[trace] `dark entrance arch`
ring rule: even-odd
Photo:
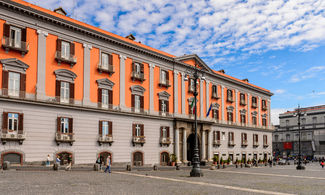
[[[167,152],[162,152],[161,155],[160,159],[162,167],[163,166],[167,166],[169,162],[169,153]]]
[[[133,165],[136,166],[143,166],[143,153],[138,151],[139,152],[134,152],[133,155]]]
[[[100,159],[101,157],[104,163],[105,164],[106,164],[107,158],[109,155],[111,158],[111,164],[112,162],[112,154],[110,152],[104,151],[105,152],[101,152],[99,155]]]
[[[18,164],[22,165],[22,154],[21,154],[17,152],[8,152],[3,154],[2,155],[2,163],[6,161],[10,162],[12,164]]]
[[[193,133],[189,135],[187,139],[187,161],[191,161],[192,163],[193,159],[194,152],[195,142],[195,134]],[[199,159],[201,159],[200,156],[200,146],[199,137],[198,139],[198,143],[199,155]]]
[[[64,165],[69,163],[68,162],[69,155],[71,155],[71,159],[74,159],[73,158],[73,157],[72,153],[68,152],[64,152],[66,151],[62,152],[61,152],[57,154],[59,156],[60,160],[61,160],[60,165]],[[72,160],[72,164],[73,162],[73,160]]]

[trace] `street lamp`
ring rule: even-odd
[[[194,125],[195,131],[195,137],[194,152],[192,162],[192,169],[190,173],[190,176],[193,177],[199,177],[203,176],[203,174],[200,168],[199,153],[198,145],[197,130],[197,94],[198,96],[197,89],[197,82],[199,78],[199,69],[197,68],[197,64],[195,60],[195,67],[193,71],[192,69],[192,73],[194,78],[194,109],[195,121]],[[205,81],[205,77],[201,76],[201,79]],[[186,74],[184,80],[188,80]]]
[[[298,170],[303,170],[306,168],[302,165],[301,158],[301,140],[300,125],[300,118],[301,116],[305,116],[306,113],[301,112],[300,106],[298,103],[298,107],[297,112],[293,115],[297,117],[298,117],[298,124],[299,140],[299,145],[298,160],[298,164],[296,168]]]

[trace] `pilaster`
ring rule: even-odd
[[[201,79],[200,82],[200,118],[202,119],[204,117],[203,108],[203,86],[204,80]]]
[[[173,72],[174,76],[174,114],[177,115],[178,113],[178,74],[179,72],[177,71],[175,71]]]
[[[205,142],[206,140],[206,136],[205,138],[206,134],[206,131],[203,130],[202,132],[201,143],[201,159],[202,161],[206,160],[206,149],[205,151],[206,147],[204,146],[206,146]]]
[[[210,88],[209,87],[210,81],[206,80],[206,112],[208,112],[210,105],[210,97],[209,92]]]
[[[187,159],[187,140],[186,129],[184,129],[183,132],[183,163],[187,163],[188,162]]]
[[[211,158],[212,144],[212,140],[211,131],[207,131],[208,141],[207,156],[208,154],[207,158],[207,162],[208,160],[209,162],[213,160]]]
[[[258,112],[257,121],[258,119],[257,124],[260,128],[261,124],[261,98],[259,95],[258,100]]]
[[[36,98],[39,100],[45,100],[46,98],[45,88],[46,88],[45,84],[46,76],[46,41],[48,34],[48,33],[42,30],[37,30],[38,38],[38,46],[37,65],[37,77],[36,94]]]
[[[182,75],[181,82],[182,90],[181,88],[182,92],[181,90],[182,98],[181,96],[182,106],[182,115],[185,115],[185,80],[184,82],[185,73],[182,72],[181,75]]]
[[[269,127],[271,126],[271,100],[269,99],[267,101],[268,117],[267,115],[268,128]]]
[[[239,116],[238,111],[238,91],[239,90],[235,89],[235,115],[236,119],[235,117],[237,125],[239,121],[239,119],[238,114]]]
[[[226,122],[225,121],[225,114],[224,116],[225,112],[224,114],[225,110],[224,112],[225,105],[223,104],[225,103],[224,98],[224,87],[222,84],[221,89],[221,115],[222,123]]]
[[[250,95],[248,92],[247,97],[247,124],[250,125],[250,119],[251,121],[250,114],[251,116],[250,109]]]
[[[177,158],[177,162],[179,162],[180,157],[179,152],[179,129],[176,128],[175,131],[175,141],[174,142],[175,146],[174,144],[175,154]]]
[[[149,75],[149,100],[150,98],[149,103],[149,112],[152,114],[154,111],[154,71],[155,65],[151,64],[149,64],[149,70],[150,68]]]
[[[86,106],[91,104],[90,99],[90,51],[92,48],[92,46],[87,44],[83,44],[84,50],[84,61],[83,70],[84,68],[83,75],[83,97],[82,104]]]
[[[122,55],[119,55],[120,59],[120,90],[119,88],[120,96],[120,105],[119,105],[121,110],[124,110],[126,108],[125,105],[125,61],[127,57]]]

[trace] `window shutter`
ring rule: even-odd
[[[135,95],[132,94],[131,97],[131,108],[134,108],[135,106]]]
[[[220,140],[220,131],[217,131],[217,140]]]
[[[245,142],[244,141],[244,133],[242,133],[241,136],[241,143]]]
[[[140,96],[140,108],[143,109],[144,109],[144,96]]]
[[[188,91],[190,91],[191,87],[190,89],[191,83],[191,79],[192,78],[188,79]]]
[[[230,134],[232,133],[228,132],[228,141],[231,141],[230,136]]]
[[[22,74],[21,72],[20,77],[20,91],[19,95],[21,98],[25,98],[26,84],[26,74]]]
[[[70,43],[70,55],[73,56],[75,55],[75,44],[74,43]]]
[[[4,22],[3,29],[3,35],[4,37],[8,37],[9,39],[10,35],[10,25],[9,25],[5,23]]]
[[[109,65],[113,65],[113,55],[110,54],[109,57]]]
[[[20,113],[19,116],[19,120],[18,118],[19,122],[18,127],[18,132],[21,132],[22,134],[23,130],[23,126],[24,114]]]
[[[61,117],[57,117],[57,132],[60,133],[61,119]]]
[[[113,103],[113,91],[111,90],[108,91],[109,96],[109,100],[108,100],[110,105],[114,104]]]
[[[265,144],[269,143],[268,142],[267,139],[267,135],[265,135]]]
[[[140,125],[141,131],[141,136],[144,136],[144,124],[142,124]]]
[[[170,135],[170,127],[166,127],[167,132],[167,136],[169,139]]]
[[[166,103],[166,112],[169,113],[169,101],[164,102]]]
[[[216,133],[216,131],[213,131],[213,140],[217,140]]]
[[[112,135],[112,129],[113,125],[112,127],[112,122],[110,121],[108,122],[109,126],[109,135]]]
[[[2,89],[4,89],[2,93],[4,94],[2,95],[7,95],[8,93],[8,71],[3,70],[2,73]]]
[[[99,135],[102,136],[102,121],[99,121]]]
[[[135,136],[135,134],[136,124],[132,124],[132,135]]]
[[[135,64],[136,63],[132,62],[132,70],[134,73],[135,69]]]
[[[98,103],[102,103],[102,89],[100,88],[98,88]]]
[[[258,142],[258,134],[256,134],[256,142]]]
[[[230,113],[228,111],[227,116],[227,121],[229,121],[229,119]]]
[[[141,68],[141,73],[144,73],[144,64],[140,64]]]
[[[234,132],[231,132],[232,136],[232,141],[234,141]]]
[[[161,125],[160,130],[160,137],[163,137],[163,127]]]
[[[56,43],[57,48],[56,46],[56,51],[60,51],[61,53],[62,45],[62,40],[58,39],[57,40],[57,45]]]
[[[61,86],[61,81],[56,80],[56,91],[55,95],[59,100],[60,96]]]
[[[2,126],[3,130],[7,130],[8,128],[8,112],[3,112],[3,117]]]
[[[26,42],[27,38],[27,33],[26,28],[22,29],[21,30],[21,40],[22,42]]]
[[[166,80],[169,81],[169,71],[166,71]]]
[[[159,100],[159,110],[161,113],[162,109],[162,100]]]
[[[70,103],[74,103],[74,83],[70,83],[69,89],[70,91],[69,90],[70,94]]]
[[[73,133],[73,118],[69,118],[69,133]]]

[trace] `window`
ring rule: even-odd
[[[253,145],[257,145],[258,143],[258,134],[253,134]]]
[[[133,136],[139,137],[140,136],[144,136],[144,125],[142,124],[133,124]]]
[[[99,134],[102,136],[107,136],[112,135],[112,122],[110,121],[99,121]]]
[[[63,118],[62,116],[61,120],[61,124],[60,129],[62,131],[60,132],[64,134],[69,133],[69,118]]]
[[[265,110],[267,109],[266,102],[266,100],[262,100],[262,109]]]
[[[69,59],[70,55],[70,43],[63,41],[62,40],[61,47],[61,57],[65,59]]]
[[[10,42],[10,46],[18,48],[21,48],[21,29],[11,26],[10,27],[10,37],[11,41]]]
[[[217,89],[217,85],[212,85],[212,98],[218,98]]]
[[[159,100],[159,110],[161,114],[165,114],[169,112],[169,101],[163,100]]]
[[[279,139],[279,135],[275,135],[274,138],[277,143]]]
[[[144,64],[142,63],[137,62],[133,62],[132,65],[132,77],[133,81],[136,80],[142,81],[141,82],[145,80],[144,77]]]
[[[268,135],[263,135],[263,145],[268,145],[267,136]]]
[[[21,74],[13,72],[9,72],[9,82],[8,95],[13,96],[19,96],[20,92],[20,76]]]
[[[313,122],[313,128],[316,128],[317,121],[317,117],[314,117],[312,118]]]
[[[266,118],[262,118],[262,126],[267,126],[267,119]]]
[[[252,116],[252,121],[253,125],[257,125],[257,117],[256,116]]]
[[[102,135],[104,135],[104,136],[109,134],[109,126],[108,121],[103,121],[102,124]]]
[[[286,120],[286,128],[288,131],[289,127],[289,120]]]
[[[194,79],[190,79],[189,82],[190,80],[190,87],[189,91],[192,92],[194,92],[195,86],[195,85],[194,81],[195,83]]]
[[[220,141],[220,131],[215,131],[215,135],[214,139],[217,141]],[[224,133],[223,131],[223,135],[224,137]]]
[[[215,120],[219,120],[219,110],[215,109],[213,110],[212,111],[212,116]]]
[[[232,142],[234,141],[234,132],[229,132],[229,141]]]
[[[144,98],[143,94],[145,90],[142,86],[137,85],[133,85],[132,87],[131,85],[131,93],[132,91],[131,98],[131,110],[137,112],[143,112],[144,106]]]
[[[240,104],[242,105],[246,105],[245,96],[245,94],[241,93],[240,96]]]
[[[170,134],[169,136],[169,127],[166,126],[162,126],[161,129],[161,138],[169,138]]]
[[[242,114],[241,117],[241,123],[246,123],[246,115]]]
[[[290,141],[290,134],[286,134],[286,141]]]
[[[105,53],[102,53],[101,56],[101,64],[103,69],[108,69],[109,63],[109,55]]]
[[[162,71],[161,74],[161,83],[166,84],[166,71]]]
[[[302,127],[304,130],[306,123],[306,118],[303,118],[302,121]]]
[[[62,82],[64,81],[60,82],[61,84],[60,100],[60,102],[65,103],[69,103],[70,93],[70,83],[66,82]]]
[[[246,133],[242,133],[241,135],[242,141],[242,145],[247,145],[247,134]]]
[[[8,113],[8,130],[11,131],[17,131],[18,129],[18,125],[19,123],[18,124],[19,117],[18,119],[19,115],[16,113]]]
[[[140,110],[140,96],[138,95],[134,95],[135,106],[135,110],[138,111]]]
[[[257,98],[256,97],[252,97],[252,107],[256,108],[257,106]]]
[[[110,99],[109,95],[109,91],[106,89],[102,89],[102,107],[108,107],[109,101],[109,97]]]
[[[135,63],[135,70],[136,74],[140,74],[141,72],[141,67],[139,63]]]
[[[233,122],[233,113],[231,112],[227,112],[227,121],[232,122]]]
[[[232,102],[233,100],[233,91],[229,89],[227,91],[227,101],[228,101]]]
[[[225,132],[222,132],[222,140],[225,140]]]

